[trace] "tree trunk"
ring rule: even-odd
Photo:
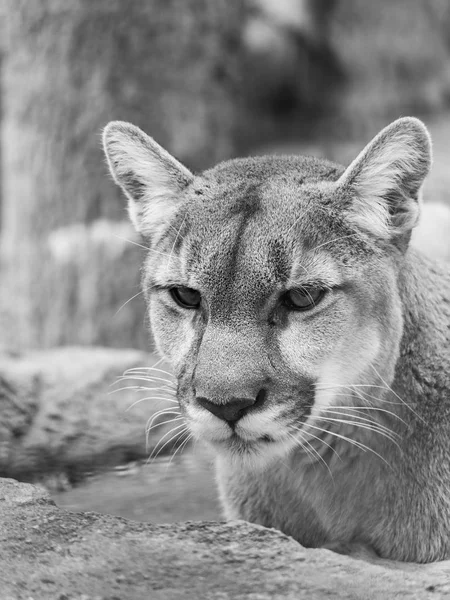
[[[114,313],[139,290],[140,247],[117,239],[131,235],[118,220],[125,219],[124,200],[109,178],[101,150],[100,135],[102,127],[111,119],[128,120],[140,126],[191,168],[204,168],[233,154],[236,103],[233,79],[236,71],[241,10],[240,1],[216,0],[51,0],[7,0],[3,7],[8,31],[2,78],[3,110],[1,163],[2,177],[2,285],[0,322],[4,339],[17,346],[48,346],[71,343],[89,343],[142,347],[146,339],[142,295]]]

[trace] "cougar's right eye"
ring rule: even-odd
[[[188,287],[176,287],[170,288],[170,293],[174,301],[180,306],[187,309],[197,309],[200,305],[201,299],[201,295],[198,291]]]

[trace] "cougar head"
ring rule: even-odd
[[[180,408],[193,434],[229,457],[266,464],[271,458],[291,452],[307,430],[312,437],[321,435],[313,420],[342,401],[345,391],[358,384],[372,385],[375,398],[382,379],[387,385],[392,381],[402,333],[402,311],[397,282],[412,230],[418,219],[420,188],[430,166],[430,141],[425,125],[413,118],[403,118],[384,128],[346,169],[327,161],[298,156],[232,159],[196,176],[138,128],[123,122],[111,122],[104,131],[104,146],[113,178],[128,196],[130,218],[150,249],[143,270],[143,283],[153,335],[159,352],[173,364]]]

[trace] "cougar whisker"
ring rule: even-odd
[[[370,452],[374,454],[382,460],[387,466],[391,467],[384,457],[368,446],[360,442],[347,437],[348,436],[343,435],[329,429],[325,429],[312,424],[306,421],[305,427],[313,428],[329,435],[331,435],[349,443],[361,450]],[[322,419],[318,419],[319,421]]]
[[[183,432],[188,430],[188,426],[184,423],[173,428],[162,437],[158,442],[151,454],[148,460],[150,461],[156,459],[157,457],[167,445],[180,436],[182,432],[178,431],[179,429],[183,428]],[[173,434],[172,436],[157,450],[158,446],[167,435]],[[155,453],[156,450],[156,455]]]
[[[117,316],[117,315],[127,304],[140,295],[143,294],[143,291],[141,290],[130,298],[120,306],[120,307],[115,313],[113,316],[113,318]]]

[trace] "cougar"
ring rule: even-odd
[[[328,547],[340,552],[359,544],[382,558],[424,562],[450,558],[450,269],[418,253],[408,242],[419,218],[422,184],[431,166],[431,141],[423,122],[410,117],[399,119],[381,131],[347,168],[311,157],[287,156],[232,159],[196,176],[138,128],[125,122],[111,122],[104,131],[104,147],[113,177],[128,197],[130,218],[150,249],[143,268],[143,287],[157,350],[173,364],[180,410],[192,434],[214,450],[218,487],[226,518],[246,520],[282,530],[306,547]]]

